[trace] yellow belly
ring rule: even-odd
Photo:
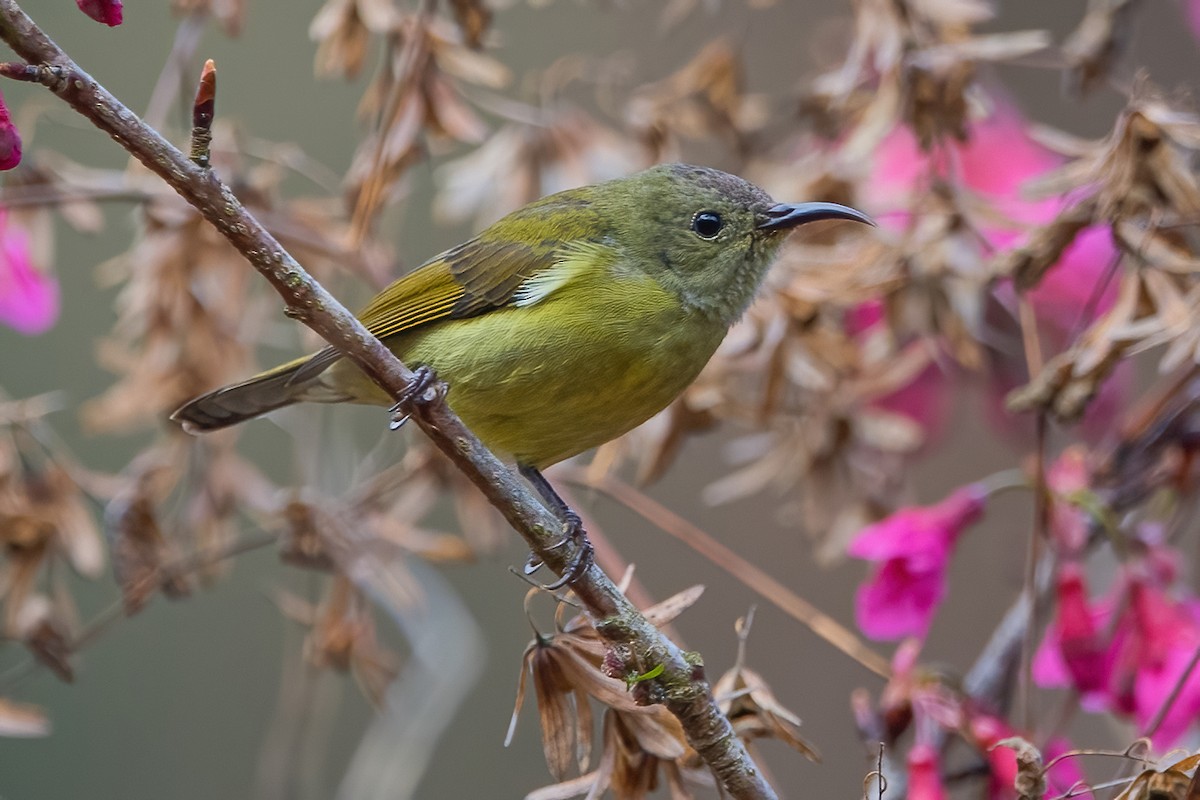
[[[668,405],[698,374],[726,333],[723,324],[681,308],[677,299],[649,278],[629,278],[617,281],[575,281],[533,306],[500,309],[467,319],[440,322],[386,341],[407,365],[427,364],[449,385],[448,403],[492,451],[540,469],[610,440],[632,429]],[[342,361],[330,371],[330,383],[364,402],[388,403],[388,399],[351,364]]]

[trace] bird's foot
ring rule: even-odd
[[[420,401],[428,389],[436,384],[438,380],[436,373],[432,368],[425,365],[419,365],[413,371],[413,378],[401,393],[396,402],[388,411],[393,415],[389,424],[389,429],[394,431],[399,429],[410,419],[411,414],[402,409],[415,401]]]
[[[565,526],[564,536],[549,549],[557,549],[573,542],[578,546],[576,551],[558,579],[548,584],[543,584],[542,588],[548,591],[555,591],[570,583],[582,575],[592,563],[594,549],[587,537],[581,518],[573,511],[568,509],[563,513]],[[530,575],[541,567],[543,562],[539,557],[531,553],[524,567],[525,574]]]

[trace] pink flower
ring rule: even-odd
[[[1060,159],[1033,141],[1026,132],[1020,113],[1008,103],[999,103],[990,116],[971,124],[967,142],[948,141],[931,153],[922,151],[914,134],[906,127],[896,127],[875,150],[875,163],[870,182],[873,215],[882,226],[902,229],[907,223],[906,211],[914,197],[925,193],[932,176],[953,177],[967,188],[984,197],[1006,216],[1018,222],[1034,223],[1051,219],[1058,209],[1056,200],[1029,201],[1021,198],[1021,187],[1031,178],[1059,166]],[[1013,230],[993,226],[983,232],[994,246],[1008,244],[991,241],[995,237],[1014,237]]]
[[[926,192],[933,177],[952,178],[1000,212],[1000,219],[982,218],[975,221],[988,247],[1000,250],[1020,245],[1027,236],[1027,227],[1051,221],[1066,205],[1066,198],[1026,199],[1022,189],[1028,181],[1060,166],[1062,159],[1036,142],[1027,134],[1025,123],[1015,106],[1000,100],[989,117],[971,123],[967,142],[945,141],[930,154],[921,150],[914,134],[907,127],[897,127],[877,146],[865,204],[882,226],[902,231],[909,223],[912,200]],[[1101,227],[1084,230],[1028,296],[1051,350],[1061,349],[1083,321],[1082,312],[1090,305],[1094,315],[1109,309],[1116,298],[1115,280],[1097,292],[1115,258],[1110,235]],[[1084,422],[1089,436],[1108,426],[1132,376],[1125,370],[1104,383],[1100,397],[1092,403]],[[1028,377],[1023,363],[1010,364],[1010,358],[994,365],[996,384],[990,398],[994,419],[1005,434],[1012,434],[1015,420],[1003,409],[1003,395]],[[1008,310],[1009,320],[993,322],[994,334],[1007,332],[1016,344],[1012,352],[1021,353],[1015,321],[1016,295],[1009,284],[1000,284],[993,295]]]
[[[951,177],[985,200],[1014,223],[1009,225],[999,220],[981,220],[981,233],[992,248],[1002,249],[1021,243],[1027,226],[1050,222],[1066,205],[1064,198],[1027,199],[1022,192],[1025,183],[1061,165],[1062,158],[1041,146],[1028,135],[1024,119],[1015,107],[1001,100],[991,115],[971,124],[967,142],[947,141],[933,153],[922,152],[912,131],[902,126],[893,130],[876,150],[868,200],[880,225],[902,229],[909,219],[906,212],[914,198],[926,192],[931,176]],[[1036,304],[1044,303],[1046,315],[1066,326],[1072,326],[1115,254],[1108,233],[1100,227],[1084,230],[1031,294]],[[1116,288],[1108,292],[1110,303]]]
[[[907,756],[908,791],[907,796],[908,800],[945,800],[948,796],[941,780],[938,752],[931,744],[921,742],[913,745],[909,750]]]
[[[1073,686],[1082,692],[1082,705],[1091,712],[1106,710],[1133,717],[1144,733],[1150,734],[1155,748],[1170,748],[1200,717],[1200,668],[1186,673],[1200,646],[1200,601],[1180,602],[1162,590],[1158,574],[1152,578],[1126,574],[1114,599],[1088,607],[1083,582],[1068,570],[1059,576],[1059,612],[1033,663],[1034,680],[1041,686]],[[1169,700],[1170,705],[1155,730],[1148,730]],[[1155,568],[1152,558],[1140,565],[1152,573]],[[1102,641],[1099,631],[1113,629],[1107,642]],[[1110,622],[1114,608],[1123,610],[1114,622]]]
[[[1173,600],[1158,588],[1142,581],[1134,581],[1130,588],[1134,624],[1137,630],[1136,673],[1133,682],[1134,716],[1145,733],[1169,699],[1172,703],[1151,738],[1155,746],[1164,749],[1176,742],[1200,716],[1200,668],[1186,672],[1200,645],[1200,620],[1194,607]],[[1173,699],[1172,694],[1182,681],[1182,688]]]
[[[0,322],[23,334],[34,335],[48,330],[56,321],[59,311],[59,291],[57,282],[39,271],[32,263],[28,232],[8,225],[7,211],[0,209]]]
[[[856,595],[856,618],[861,629],[874,639],[894,639],[909,635],[924,637],[945,594],[947,565],[955,543],[963,530],[981,516],[986,496],[984,486],[974,484],[959,489],[935,506],[902,508],[889,517],[863,529],[848,547],[848,554],[878,564]]]
[[[1067,562],[1060,567],[1056,580],[1056,600],[1055,617],[1034,660],[1033,677],[1042,686],[1072,686],[1081,694],[1084,707],[1097,710],[1105,705],[1104,693],[1108,686],[1111,663],[1111,650],[1100,633],[1100,627],[1108,614],[1106,609],[1089,605],[1088,592],[1082,568],[1077,563]]]
[[[78,8],[93,19],[111,27],[119,25],[123,22],[123,8],[121,0],[76,0]]]
[[[12,121],[9,111],[2,95],[0,95],[0,170],[11,170],[19,164],[22,154],[22,145],[19,133]]]

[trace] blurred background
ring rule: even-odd
[[[515,534],[506,549],[472,565],[410,565],[432,613],[406,640],[382,622],[381,635],[409,663],[444,674],[411,684],[431,716],[407,733],[433,749],[426,771],[383,732],[361,746],[374,714],[351,677],[303,665],[304,629],[279,612],[279,591],[315,601],[320,577],[282,564],[272,547],[240,555],[224,578],[175,603],[158,596],[141,614],[109,624],[78,656],[73,686],[43,670],[25,673],[20,648],[0,650],[0,692],[44,707],[53,722],[52,736],[31,740],[0,738],[0,797],[9,800],[68,798],[332,797],[355,757],[381,753],[418,785],[418,797],[518,797],[551,781],[542,758],[535,705],[530,696],[510,748],[502,746],[531,622],[549,631],[553,608],[542,598],[523,608],[527,586],[508,570],[526,555]],[[882,681],[703,559],[612,502],[580,492],[576,500],[659,599],[698,583],[707,591],[675,625],[687,647],[703,653],[713,679],[734,663],[736,620],[758,604],[747,660],[804,721],[803,732],[823,753],[824,764],[810,764],[775,741],[763,745],[764,760],[783,796],[858,797],[869,764],[850,715],[849,694],[861,686],[878,693]],[[765,95],[775,113],[794,103],[797,84],[843,57],[850,5],[832,0],[706,3],[666,31],[658,22],[662,4],[558,1],[540,9],[518,2],[496,11],[494,55],[519,76],[576,52],[622,69],[638,84],[669,75],[715,37],[724,35],[744,62],[747,90]],[[207,25],[196,54],[219,65],[217,115],[248,137],[293,143],[336,174],[345,172],[359,139],[356,107],[368,78],[314,80],[309,24],[320,3],[294,0],[248,0],[244,25],[237,39]],[[115,380],[96,361],[97,340],[113,326],[115,290],[98,279],[98,266],[127,249],[136,225],[131,208],[108,202],[101,234],[85,235],[58,225],[53,265],[62,287],[62,317],[48,333],[28,338],[0,326],[0,384],[12,398],[61,391],[65,408],[51,422],[82,462],[97,470],[120,471],[149,437],[87,434],[74,412]],[[700,500],[703,488],[723,474],[725,430],[696,439],[650,493],[756,563],[824,611],[852,625],[853,592],[865,573],[860,562],[816,567],[811,541],[777,518],[778,499],[758,497],[710,508]],[[951,576],[950,597],[926,645],[924,658],[961,673],[988,633],[1023,583],[1025,537],[1032,514],[1028,496],[1002,496],[976,532],[964,539]],[[92,24],[65,0],[40,0],[25,9],[89,72],[133,110],[145,109],[179,23],[166,2],[129,3],[124,24],[111,30]],[[342,408],[304,418],[305,424],[354,426],[355,444],[313,465],[294,465],[270,422],[245,431],[242,452],[280,483],[312,475],[329,490],[350,482],[362,459],[395,459],[403,444],[378,444],[378,412]],[[994,74],[1029,117],[1082,136],[1102,137],[1125,100],[1110,90],[1068,100],[1056,72],[1034,63],[997,67]],[[965,479],[1012,467],[1019,454],[978,425],[980,398],[969,385],[956,396],[948,435],[969,434],[979,446],[934,451],[914,477],[914,497],[932,501]],[[4,84],[28,149],[50,148],[88,165],[121,168],[124,152],[34,86]],[[1128,58],[1166,89],[1194,87],[1200,55],[1178,3],[1156,0],[1142,11]],[[431,222],[437,160],[413,169],[402,211],[385,213],[382,230],[395,249],[400,270],[466,238],[471,228]],[[1085,0],[1001,3],[988,30],[1048,29],[1058,40],[1079,22]],[[108,578],[71,583],[86,621],[120,598]],[[1097,737],[1124,744],[1128,731],[1091,731]],[[365,288],[346,299],[352,306],[369,294]],[[396,440],[421,436],[409,427]]]

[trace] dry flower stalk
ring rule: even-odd
[[[538,633],[524,653],[514,710],[506,742],[511,739],[525,697],[527,677],[533,679],[547,764],[557,783],[528,795],[546,800],[586,794],[594,798],[609,790],[617,797],[636,797],[655,789],[663,778],[675,797],[692,797],[684,782],[711,785],[695,752],[688,746],[679,722],[660,705],[648,705],[652,700],[637,674],[627,674],[630,665],[613,655],[585,615],[578,615],[563,623],[561,619],[565,605],[560,604],[556,616],[556,633],[548,636]],[[646,617],[657,626],[667,625],[697,600],[703,588],[695,586],[645,610]],[[592,698],[605,707],[598,769],[588,772],[592,750],[593,725]],[[574,765],[581,775],[569,780],[566,776]]]
[[[37,659],[64,681],[72,681],[73,671],[69,660],[78,614],[59,566],[66,564],[83,577],[96,578],[102,573],[106,560],[98,528],[87,504],[96,498],[85,485],[92,482],[76,468],[69,454],[57,452],[46,442],[43,418],[54,406],[34,401],[0,403],[0,544],[3,548],[0,594],[3,599],[3,635],[23,643]]]
[[[1165,373],[1200,360],[1200,341],[1192,323],[1200,309],[1200,260],[1177,226],[1200,218],[1200,185],[1193,167],[1200,144],[1200,118],[1174,107],[1144,83],[1134,94],[1110,135],[1100,142],[1081,142],[1063,137],[1048,137],[1076,157],[1069,164],[1037,181],[1031,190],[1044,194],[1076,196],[1080,199],[1046,227],[1035,232],[1028,248],[1001,256],[992,267],[999,274],[1011,274],[1021,288],[1035,287],[1060,251],[1085,225],[1107,225],[1124,260],[1115,304],[1083,331],[1069,349],[1049,360],[1040,374],[1009,398],[1010,410],[1047,409],[1061,420],[1077,420],[1118,362],[1128,354],[1167,345],[1160,366]]]
[[[738,639],[738,655],[734,667],[723,675],[714,686],[714,692],[723,711],[731,720],[739,736],[748,742],[765,738],[777,738],[811,761],[820,763],[820,752],[799,734],[800,719],[780,703],[763,676],[745,666],[746,645],[753,617],[753,610],[747,616],[739,619],[735,626]]]
[[[457,85],[460,81],[499,89],[509,81],[509,71],[499,62],[471,49],[462,42],[460,32],[445,20],[420,14],[399,16],[386,32],[384,65],[362,99],[361,113],[372,122],[372,130],[360,146],[346,178],[356,237],[362,239],[379,212],[393,199],[407,170],[423,158],[427,142],[436,145],[444,141],[480,143],[488,130],[484,122],[468,104]]]

